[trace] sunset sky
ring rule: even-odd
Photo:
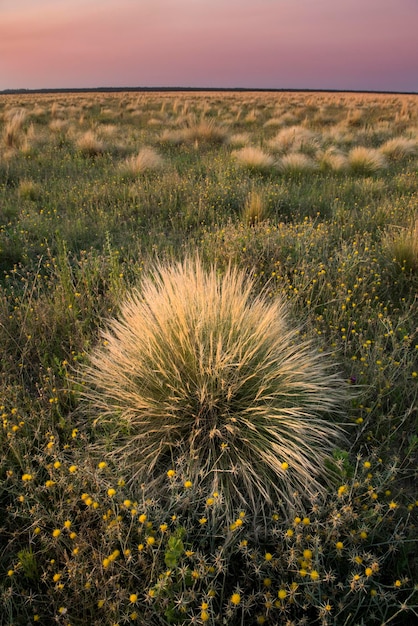
[[[331,89],[418,92],[418,0],[0,0],[0,89],[26,88],[153,86]]]

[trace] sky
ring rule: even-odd
[[[0,0],[0,90],[9,89],[123,87],[182,87],[294,89],[320,89],[418,92],[418,0]]]

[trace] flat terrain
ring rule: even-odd
[[[416,539],[417,534],[418,256],[418,99],[417,95],[320,93],[153,92],[0,95],[0,519],[0,624],[204,624],[414,624],[418,619]],[[307,341],[339,371],[350,392],[340,419],[347,437],[328,462],[329,478],[318,493],[290,504],[287,514],[272,502],[262,523],[250,504],[237,508],[232,524],[226,515],[227,493],[205,493],[200,476],[187,475],[179,462],[168,477],[170,499],[133,479],[131,460],[111,457],[112,433],[95,428],[96,409],[82,401],[83,380],[80,371],[92,350],[105,341],[100,333],[134,287],[139,287],[157,261],[170,265],[196,253],[207,268],[215,264],[220,277],[231,264],[254,278],[253,296],[286,301],[296,340]]]

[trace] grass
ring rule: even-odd
[[[417,198],[417,96],[404,95],[303,93],[145,93],[0,95],[0,418],[0,607],[4,625],[43,624],[247,624],[412,625],[417,621],[417,413],[418,373],[416,225]],[[278,415],[283,408],[276,394],[293,380],[298,384],[298,397],[283,395],[289,420],[302,406],[306,435],[276,428],[267,435],[283,447],[277,456],[267,438],[266,415]],[[124,175],[125,160],[145,146],[156,152],[167,166],[139,176]],[[312,167],[280,168],[280,159],[297,149]],[[152,428],[148,430],[139,398],[153,398]],[[221,437],[202,420],[200,399],[220,427]],[[349,387],[342,417],[326,415]],[[346,439],[337,442],[329,431],[334,421],[344,424]],[[174,448],[167,421],[170,410],[177,414]],[[277,381],[278,363],[291,363],[286,380]],[[231,409],[224,381],[238,385]],[[326,440],[319,444],[311,426],[325,427]],[[147,457],[137,438],[153,443]],[[94,376],[87,381],[81,374],[94,365]],[[126,322],[136,310],[135,326]],[[86,148],[76,143],[87,134]],[[286,146],[275,146],[279,133]]]
[[[263,173],[264,172],[268,172],[272,167],[274,163],[274,159],[271,155],[259,148],[255,147],[247,146],[233,152],[232,154],[240,166],[250,171]]]
[[[144,172],[151,171],[156,171],[162,169],[164,166],[164,161],[154,148],[144,147],[135,155],[127,158],[127,159],[121,166],[121,172],[125,175],[134,177]]]
[[[96,414],[95,423],[107,422],[111,430],[111,457],[126,460],[132,480],[139,482],[151,481],[160,494],[167,473],[180,464],[188,476],[198,476],[204,499],[214,492],[222,492],[228,524],[235,506],[246,504],[255,516],[263,510],[265,503],[275,503],[285,517],[293,512],[292,494],[297,491],[312,495],[321,487],[321,477],[327,479],[325,463],[337,443],[340,427],[326,416],[342,408],[345,396],[343,381],[331,370],[329,363],[306,342],[295,340],[299,329],[287,323],[284,304],[279,297],[273,303],[249,297],[254,285],[244,274],[229,267],[220,279],[214,266],[206,273],[197,257],[174,267],[160,266],[122,306],[120,316],[102,335],[103,345],[92,354],[85,374],[86,394]]]

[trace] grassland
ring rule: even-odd
[[[318,624],[353,625],[418,623],[417,560],[418,230],[418,98],[412,95],[300,93],[188,93],[37,94],[0,96],[0,414],[0,623],[10,626],[30,623],[71,625],[98,624]],[[253,278],[253,296],[286,301],[295,330],[295,341],[309,341],[334,364],[351,390],[341,420],[347,438],[328,463],[329,476],[317,493],[263,508],[263,520],[248,502],[227,515],[225,493],[206,493],[201,474],[190,475],[190,464],[180,459],[167,474],[164,499],[149,483],[132,480],[132,456],[112,455],[113,432],[97,427],[95,407],[84,403],[82,367],[104,341],[101,330],[121,309],[121,303],[159,261],[170,265],[197,252],[206,268],[215,263],[220,276],[232,265]]]

